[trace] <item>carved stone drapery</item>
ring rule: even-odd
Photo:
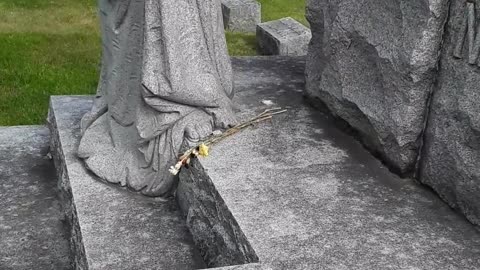
[[[83,136],[79,145],[78,154],[92,172],[105,181],[122,185],[149,196],[170,196],[175,189],[175,177],[168,172],[168,167],[173,164],[183,146],[209,134],[215,128],[224,128],[235,122],[230,100],[233,94],[231,65],[226,46],[221,11],[218,0],[168,0],[164,1],[148,0],[99,0],[103,50],[101,75],[93,108],[82,120]]]

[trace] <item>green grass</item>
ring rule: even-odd
[[[256,55],[256,41],[255,34],[246,33],[226,32],[226,37],[229,53],[231,55],[237,56],[241,56]]]
[[[0,34],[0,125],[18,125],[43,123],[46,116],[49,95],[91,94],[95,93],[98,74],[98,62],[99,56],[98,37],[94,35],[78,34],[68,34],[64,35],[29,33],[22,33],[18,34]]]
[[[258,0],[262,6],[262,21],[269,21],[279,19],[285,17],[291,17],[305,25],[309,25],[308,24],[305,18],[305,0]]]
[[[96,0],[0,0],[0,126],[39,124],[44,124],[48,107],[48,100],[50,95],[61,95],[94,94],[98,80],[99,64],[101,51],[96,8]],[[289,16],[294,18],[305,24],[303,0],[261,0],[263,21],[267,21]],[[226,36],[230,55],[255,55],[255,34],[234,33],[227,31]]]

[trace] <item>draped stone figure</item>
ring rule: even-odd
[[[99,6],[103,51],[100,79],[92,110],[83,117],[81,122],[82,134],[77,156],[85,160],[86,168],[105,181],[126,186],[145,195],[167,197],[173,194],[175,187],[175,177],[167,170],[174,164],[182,148],[196,142],[218,128],[226,128],[236,122],[231,106],[231,98],[233,94],[232,71],[225,40],[221,11],[218,0],[99,0]]]

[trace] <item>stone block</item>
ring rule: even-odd
[[[448,13],[448,1],[414,1],[392,0],[385,1],[369,0],[308,0],[307,5],[307,18],[310,23],[313,37],[309,47],[306,72],[307,95],[313,99],[318,99],[321,105],[337,117],[347,122],[356,132],[362,142],[394,170],[404,175],[411,175],[415,168],[428,109],[427,105],[431,96],[436,74],[439,53],[445,23]]]
[[[261,5],[258,1],[254,0],[222,0],[221,3],[222,8],[223,18],[225,29],[232,31],[243,32],[256,32],[256,25],[261,22]]]
[[[451,2],[450,17],[446,29],[443,48],[441,54],[440,69],[433,99],[431,103],[430,114],[424,139],[425,143],[420,170],[420,178],[421,182],[430,186],[451,206],[461,211],[472,223],[480,225],[480,92],[480,69],[478,65],[478,53],[471,58],[469,57],[474,50],[473,41],[466,34],[466,29],[461,27],[467,27],[477,34],[475,38],[478,42],[480,38],[476,31],[480,15],[480,1],[473,1],[467,5],[465,0]],[[465,21],[471,11],[472,22],[477,25],[468,25],[471,23]]]
[[[299,56],[306,55],[307,53],[308,44],[311,38],[311,33],[310,29],[290,17],[258,24],[256,29],[257,49],[258,53],[264,55],[278,55]]]
[[[235,87],[238,91],[234,101],[241,110],[238,117],[245,119],[258,114],[270,106],[288,108],[287,113],[276,116],[271,122],[265,122],[212,146],[209,157],[197,160],[187,169],[182,169],[179,186],[188,186],[177,197],[187,218],[187,223],[197,243],[220,243],[230,249],[220,249],[213,244],[203,246],[211,258],[223,256],[222,251],[232,258],[245,259],[245,250],[258,256],[260,267],[264,265],[276,269],[450,269],[478,269],[480,265],[480,232],[471,224],[442,201],[432,192],[410,179],[402,179],[390,172],[351,137],[336,129],[330,118],[306,105],[300,92],[304,90],[304,63],[303,59],[255,57],[232,60],[235,73]],[[256,264],[232,267],[248,267]],[[211,194],[217,194],[213,201]]]
[[[203,261],[197,252],[191,237],[175,201],[164,201],[144,196],[101,181],[88,173],[83,163],[76,155],[77,148],[80,138],[80,119],[93,106],[92,97],[70,96],[51,96],[48,123],[51,131],[51,149],[59,182],[62,203],[70,233],[70,249],[73,253],[73,269],[196,269],[204,267]]]

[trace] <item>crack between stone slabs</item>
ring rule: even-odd
[[[410,178],[413,168],[411,168],[405,172],[402,173],[401,169],[394,165],[394,162],[387,158],[383,151],[375,150],[374,143],[369,142],[361,132],[349,124],[346,120],[335,114],[331,110],[321,98],[307,94],[305,94],[304,99],[308,105],[320,111],[333,123],[336,128],[351,138],[356,141],[373,157],[377,160],[384,166],[392,173],[402,178]],[[349,106],[354,103],[349,102]]]
[[[431,89],[428,96],[426,104],[426,108],[425,117],[422,130],[418,140],[420,144],[418,150],[417,157],[413,173],[413,179],[419,183],[423,185],[421,182],[421,176],[420,174],[424,156],[425,151],[426,139],[426,132],[429,127],[429,121],[432,110],[433,103],[433,99],[435,95],[435,91],[438,86],[439,79],[438,79],[441,68],[442,52],[444,48],[444,38],[447,31],[448,26],[448,22],[451,15],[452,1],[449,1],[448,8],[448,13],[445,18],[442,35],[441,42],[438,51],[437,68],[434,81],[431,86]]]
[[[204,202],[206,198],[195,194],[189,199],[185,200],[177,195],[177,201],[183,214],[187,219],[187,227],[192,235],[195,243],[205,262],[208,267],[219,267],[225,264],[230,266],[242,264],[255,263],[260,261],[255,251],[222,197],[208,174],[199,160],[193,160],[188,170],[181,172],[180,180],[183,184],[184,188],[189,186],[201,190],[207,186],[211,200],[216,201],[215,208],[207,208],[213,211],[219,215],[212,215],[211,211],[202,211],[203,215],[197,217],[203,217],[209,222],[214,220],[226,222],[231,226],[222,226],[230,237],[222,238],[224,242],[230,240],[235,243],[235,247],[229,251],[217,253],[219,251],[216,247],[212,249],[208,247],[208,243],[213,244],[218,244],[218,241],[208,242],[218,234],[214,226],[210,226],[207,230],[208,238],[203,238],[201,233],[197,238],[198,227],[192,226],[188,223],[190,209],[201,207],[207,206]],[[188,191],[185,189],[182,193],[187,196]],[[203,248],[201,243],[207,243]],[[223,246],[228,249],[228,244]],[[186,208],[182,207],[182,203]]]

